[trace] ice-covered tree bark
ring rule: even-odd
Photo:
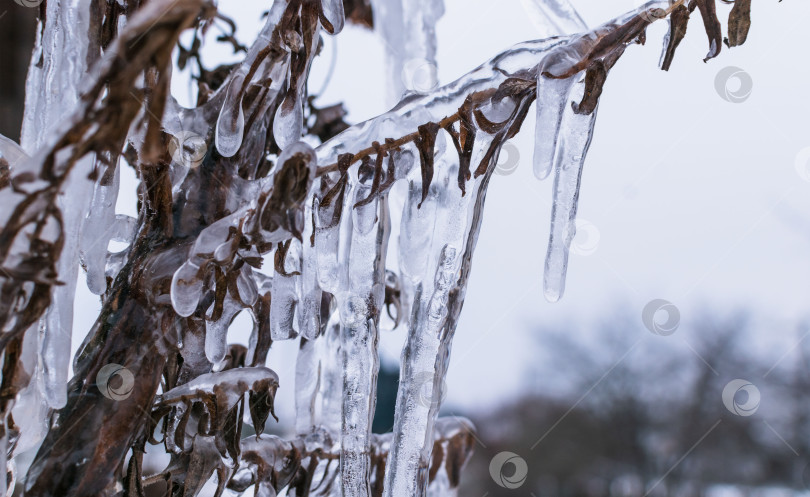
[[[503,144],[519,132],[533,102],[538,103],[535,169],[542,178],[554,171],[555,199],[546,269],[546,295],[553,301],[562,294],[582,170],[606,76],[628,45],[644,41],[648,24],[672,15],[663,66],[668,64],[693,10],[700,9],[714,56],[720,51],[713,0],[656,1],[591,31],[517,45],[445,87],[414,87],[391,111],[334,135],[346,123],[313,107],[307,95],[307,76],[323,35],[337,35],[344,25],[344,3],[338,0],[275,0],[258,38],[238,65],[207,71],[198,59],[199,45],[179,51],[185,62],[196,56],[199,66],[197,108],[182,109],[169,94],[171,51],[186,28],[201,38],[220,16],[206,0],[97,1],[50,1],[31,68],[23,146],[0,139],[0,293],[0,345],[5,351],[2,378],[0,456],[37,443],[51,407],[58,409],[25,481],[25,493],[30,496],[143,495],[145,486],[164,485],[169,495],[196,495],[214,473],[218,487],[272,496],[288,486],[290,495],[424,495],[429,485],[434,493],[451,495],[471,449],[471,425],[438,419],[449,355],[465,295],[489,182]],[[380,322],[385,311],[409,331],[403,352],[394,433],[372,436]],[[287,441],[263,434],[280,378],[264,364],[273,341],[300,339],[296,384],[297,439]],[[404,57],[423,57],[435,66],[435,25],[442,1],[403,0],[404,28],[379,5],[375,25],[414,42]],[[90,289],[102,296],[102,311],[74,360],[74,378],[63,386],[77,259],[86,269]],[[139,178],[137,220],[114,214],[122,166],[133,167]],[[172,460],[158,475],[142,475],[145,446],[157,436]],[[552,31],[580,25],[561,0],[540,4]],[[228,327],[240,312],[249,313],[255,323],[248,347],[228,342]],[[743,42],[749,25],[742,1],[733,8],[729,46]],[[408,192],[404,208],[395,211],[387,193],[400,181]],[[79,58],[58,59],[55,47],[61,42]],[[129,244],[121,253],[106,251],[111,238]],[[258,436],[240,439],[245,421],[252,424]],[[391,236],[391,217],[400,216],[398,237]],[[262,258],[270,254],[274,265],[261,272]],[[125,384],[111,387],[109,374],[118,374]],[[390,250],[398,250],[398,267],[389,264]],[[64,100],[45,90],[64,87]],[[43,125],[54,126],[48,136],[35,133]],[[401,53],[392,66],[404,71]]]

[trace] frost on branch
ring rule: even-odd
[[[606,77],[630,44],[646,42],[646,26],[661,18],[671,22],[661,66],[669,69],[692,12],[699,9],[710,41],[709,59],[720,53],[721,37],[714,0],[656,1],[588,32],[565,0],[537,4],[550,32],[561,36],[518,44],[447,86],[435,87],[435,22],[443,11],[442,0],[361,1],[275,0],[257,39],[250,47],[241,47],[231,33],[221,38],[246,54],[240,63],[207,71],[198,55],[202,41],[215,22],[230,22],[205,0],[82,2],[48,2],[29,76],[23,147],[0,136],[0,346],[5,351],[0,399],[0,457],[42,444],[24,483],[26,496],[143,495],[153,485],[173,496],[196,496],[214,474],[218,496],[227,489],[272,497],[286,488],[289,495],[455,495],[461,469],[471,454],[474,429],[467,420],[438,418],[451,347],[463,304],[489,183],[503,145],[519,132],[533,102],[538,102],[534,172],[542,179],[554,172],[554,202],[545,270],[545,295],[552,302],[562,296],[583,170]],[[348,21],[375,26],[387,40],[407,40],[404,53],[390,63],[395,75],[410,74],[394,92],[405,95],[390,112],[349,128],[340,107],[316,108],[307,92],[309,69],[326,35],[337,35]],[[381,327],[407,326],[393,433],[372,436]],[[74,378],[66,382],[75,275],[79,264],[86,270],[89,289],[102,297],[102,311],[73,360]],[[198,106],[182,109],[170,94],[172,49],[187,28],[197,41],[179,51],[179,66],[197,60]],[[278,388],[296,388],[296,437],[290,441],[264,434]],[[281,378],[265,364],[273,342],[295,339],[300,341],[295,380]],[[137,219],[114,214],[123,166],[133,167],[139,180]],[[750,2],[739,0],[731,10],[727,45],[743,43],[750,25]],[[240,312],[254,323],[247,347],[229,342],[229,329]],[[171,460],[158,474],[144,475],[144,454],[162,446]],[[66,29],[70,34],[67,49],[88,66],[66,64],[57,54],[53,38]],[[128,372],[125,394],[106,383],[110,364]],[[49,99],[46,86],[73,91],[63,100]],[[389,193],[400,184],[405,202],[395,202]],[[108,251],[110,239],[127,245],[119,252]],[[242,437],[243,423],[250,423],[257,435]],[[47,123],[52,132],[37,133]]]

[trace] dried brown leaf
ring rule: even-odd
[[[249,410],[251,417],[257,436],[263,432],[267,419],[271,414],[277,422],[278,419],[274,412],[274,400],[276,391],[278,387],[278,383],[269,379],[265,379],[259,381],[254,384],[249,393]]]
[[[588,115],[592,114],[595,110],[603,90],[603,86],[607,78],[607,70],[603,61],[597,60],[591,64],[586,73],[585,82],[585,93],[580,103],[572,103],[573,111],[577,114]]]
[[[676,50],[686,34],[691,11],[683,5],[680,5],[673,10],[670,16],[669,23],[669,31],[665,39],[665,46],[664,53],[661,64],[661,68],[666,71],[670,69]]]
[[[422,179],[422,198],[417,207],[420,207],[428,195],[430,186],[432,182],[434,170],[434,151],[437,134],[440,128],[438,124],[434,122],[430,122],[418,127],[419,138],[415,141],[420,155]]]
[[[376,151],[376,155],[371,190],[368,197],[355,203],[355,208],[364,206],[370,204],[373,200],[379,196],[381,190],[380,189],[381,180],[383,173],[383,163],[386,156],[386,152],[379,143],[375,141],[372,146]]]
[[[710,49],[704,61],[704,63],[720,54],[722,47],[722,27],[717,15],[715,0],[693,0],[689,5],[690,13],[697,7],[700,11],[703,21],[706,33],[709,39]]]
[[[747,38],[751,24],[751,0],[736,0],[729,16],[728,29],[728,36],[725,40],[727,47],[733,47],[743,45]]]

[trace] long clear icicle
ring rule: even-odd
[[[416,288],[407,340],[403,351],[392,447],[385,478],[385,496],[390,497],[401,495],[423,495],[427,486],[427,469],[432,448],[433,425],[441,403],[444,383],[443,344],[452,334],[445,333],[449,294],[456,287],[469,226],[469,206],[474,204],[475,192],[469,192],[464,197],[453,180],[458,171],[456,163],[440,159],[435,166],[441,177],[435,179],[428,197],[418,209],[423,189],[418,181],[411,182],[401,225],[400,243],[425,232],[429,234],[428,244],[419,251],[424,262],[420,263],[407,253],[410,245],[406,242],[400,246],[400,260],[406,262],[402,270]]]
[[[570,97],[564,100],[565,105],[559,141],[555,158],[555,175],[550,239],[545,263],[544,290],[545,297],[552,303],[560,299],[564,291],[570,245],[576,233],[575,224],[582,170],[591,142],[598,109],[589,115],[577,114],[571,107],[572,102],[579,102],[584,94],[584,84],[581,80],[573,89]]]
[[[315,230],[312,222],[307,222],[301,238],[305,241],[302,245],[302,254],[300,284],[300,293],[298,305],[298,325],[300,335],[307,340],[315,340],[321,330],[321,305],[323,297],[323,293],[318,283],[318,277],[317,256],[315,248],[310,241]],[[311,220],[313,215],[311,202],[306,205],[304,219]]]
[[[88,71],[87,62],[89,58],[87,33],[90,23],[90,0],[79,0],[75,2],[48,2],[45,25],[40,28],[26,83],[26,100],[21,137],[22,148],[32,156],[52,138],[63,119],[71,113],[78,102],[82,79]],[[66,388],[72,330],[73,306],[78,273],[79,247],[82,223],[88,211],[94,183],[87,179],[92,170],[94,159],[89,155],[78,162],[63,191],[69,191],[69,195],[60,195],[58,202],[62,212],[72,213],[64,218],[63,228],[65,244],[56,268],[59,278],[64,284],[54,288],[51,305],[41,320],[45,330],[40,347],[43,360],[44,397],[52,408],[60,408],[66,403]]]
[[[295,392],[295,407],[296,411],[295,422],[296,434],[304,436],[312,432],[316,426],[316,405],[319,386],[326,356],[323,345],[326,340],[308,340],[302,337],[296,361]]]
[[[426,92],[436,88],[438,81],[436,59],[437,50],[435,28],[436,23],[444,13],[444,0],[372,0],[375,28],[385,43],[388,74],[388,105],[395,105],[406,91]]]
[[[654,0],[625,15],[606,23],[592,32],[573,37],[569,45],[562,47],[546,57],[540,65],[537,76],[537,117],[534,162],[534,173],[541,179],[547,177],[553,167],[555,174],[550,236],[545,262],[544,281],[544,296],[550,302],[557,302],[564,293],[570,245],[576,233],[576,217],[582,169],[592,139],[598,106],[590,114],[577,112],[575,108],[585,95],[584,73],[570,75],[574,66],[599,39],[598,34],[608,32],[624,24],[644,11],[650,12],[654,9],[664,9],[670,6],[670,0]],[[601,61],[603,70],[607,73],[616,59],[608,60],[611,55]]]
[[[375,200],[368,204],[352,209],[350,218],[352,227],[350,246],[346,254],[344,284],[337,296],[341,322],[341,345],[343,361],[343,407],[341,435],[341,483],[344,495],[363,497],[370,495],[369,479],[370,475],[370,442],[371,428],[376,402],[376,383],[378,371],[378,341],[379,309],[383,308],[385,275],[385,257],[390,229],[386,204]],[[357,202],[367,197],[371,188],[359,183],[351,196]]]

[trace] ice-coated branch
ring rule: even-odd
[[[436,88],[434,24],[443,11],[442,0],[376,2],[375,25],[389,41],[394,78],[410,90],[389,112],[334,135],[345,123],[323,122],[307,93],[308,74],[324,34],[338,34],[348,17],[369,24],[362,0],[275,0],[258,37],[240,63],[199,74],[198,107],[182,109],[170,95],[170,55],[182,31],[191,29],[202,38],[218,16],[213,5],[202,0],[117,1],[98,12],[84,2],[50,2],[28,83],[33,94],[52,84],[74,90],[61,102],[44,95],[29,95],[22,148],[0,136],[0,346],[5,352],[0,404],[4,431],[0,448],[35,445],[51,407],[60,407],[25,480],[26,496],[143,495],[146,488],[163,484],[168,495],[193,496],[216,474],[218,496],[227,488],[240,493],[254,485],[256,495],[374,495],[455,495],[460,470],[472,451],[472,428],[468,421],[439,419],[450,352],[463,305],[490,180],[504,143],[518,134],[533,102],[538,103],[535,169],[542,178],[554,172],[554,203],[545,279],[548,299],[561,297],[575,218],[582,171],[607,75],[629,45],[646,41],[645,27],[658,19],[671,18],[662,66],[668,68],[692,12],[699,8],[710,42],[710,57],[720,52],[713,0],[656,1],[590,31],[564,0],[539,5],[544,24],[567,35],[519,44],[446,86]],[[393,434],[370,434],[375,408],[379,334],[384,308],[397,310],[395,323],[407,327]],[[296,439],[288,441],[262,433],[273,412],[276,389],[293,385],[263,365],[274,341],[300,339],[296,379]],[[89,288],[102,297],[102,312],[79,349],[65,399],[66,341],[78,257],[87,270]],[[114,215],[122,164],[132,166],[138,179],[138,219]],[[750,2],[738,1],[732,10],[728,46],[744,42],[750,23]],[[71,23],[82,28],[71,34],[70,53],[85,54],[78,66],[54,57],[54,38]],[[157,475],[142,474],[146,444],[163,445],[171,460]],[[247,346],[230,343],[229,332],[239,313],[249,314],[254,326]],[[126,370],[126,394],[107,385],[111,373]],[[107,251],[111,238],[128,244],[120,253]],[[391,197],[398,184],[405,193],[404,205]],[[243,423],[252,424],[256,436],[242,438]],[[44,315],[45,336],[39,344],[39,323]],[[199,56],[197,45],[180,56]],[[76,92],[84,67],[89,74]],[[42,348],[45,368],[36,368]],[[232,31],[224,40],[237,47]],[[76,192],[81,199],[59,200]],[[44,123],[54,128],[38,134]]]

